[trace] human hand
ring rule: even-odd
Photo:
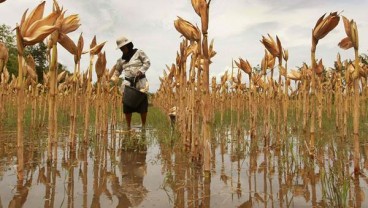
[[[138,71],[136,77],[138,78],[142,76],[144,74],[140,71]]]
[[[111,81],[116,82],[118,82],[119,78],[115,75],[114,74],[111,78]]]

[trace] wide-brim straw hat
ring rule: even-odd
[[[124,36],[119,37],[116,41],[117,47],[116,49],[119,49],[129,43],[131,43],[131,40],[130,40]]]

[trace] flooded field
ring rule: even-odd
[[[99,18],[82,23],[80,18],[55,1],[45,11],[46,0],[21,12],[4,19],[21,20],[11,26],[2,25],[0,32],[0,208],[37,207],[173,207],[181,208],[238,207],[367,207],[368,179],[368,57],[365,53],[366,47],[359,40],[365,33],[359,34],[357,25],[364,30],[364,25],[359,24],[343,8],[316,16],[317,9],[307,6],[297,7],[293,16],[283,8],[274,8],[267,1],[267,7],[245,7],[251,11],[235,8],[245,14],[237,16],[232,9],[228,9],[236,20],[223,21],[217,18],[227,7],[220,6],[221,12],[214,12],[216,18],[210,18],[210,0],[191,0],[193,17],[183,9],[166,11],[185,13],[179,15],[167,14],[157,17],[151,23],[145,15],[145,23],[129,28],[123,21],[121,26],[127,33],[116,40],[116,47],[124,54],[115,64],[107,62],[107,56],[117,53],[111,51],[112,36],[120,34],[111,20],[127,18],[100,18],[106,14],[127,14],[133,19],[133,9],[141,16],[144,3],[136,7],[119,5],[103,12],[94,11]],[[137,114],[133,119],[133,129],[125,130],[130,125],[130,114],[125,114],[129,124],[125,125],[122,104],[132,108],[126,101],[134,99],[119,86],[127,83],[148,95],[139,109],[144,125],[146,101],[150,104],[147,128],[141,128]],[[86,31],[99,33],[82,36],[86,30],[81,32],[76,43],[69,34],[91,23],[95,23]],[[153,51],[146,53],[133,47],[134,40],[149,40],[148,45]],[[214,22],[216,28],[230,33],[219,40],[219,47],[212,37],[221,37],[209,28],[209,22]],[[177,17],[169,20],[179,34],[170,37],[169,29],[162,19]],[[70,5],[78,11],[83,11],[80,5],[90,13],[92,4],[78,4]],[[174,39],[180,37],[179,50],[167,50]],[[295,15],[303,19],[302,23],[282,24]],[[295,64],[296,57],[303,57],[310,47],[310,59]],[[344,36],[321,43],[336,28],[328,37],[345,32]],[[155,35],[146,29],[161,27],[166,28]],[[128,33],[138,30],[143,36],[127,37]],[[65,67],[60,61],[73,60],[75,65]],[[146,75],[156,89],[150,93]],[[62,48],[67,50],[69,58],[58,52]],[[236,48],[243,48],[248,52],[236,54]],[[261,50],[257,50],[253,42],[261,42]],[[278,11],[288,15],[277,20]],[[153,37],[162,37],[164,41],[151,41]],[[166,51],[177,51],[171,56],[167,56]],[[263,10],[265,17],[254,15]],[[250,25],[235,26],[239,21]],[[238,31],[229,32],[230,25]],[[212,59],[217,53],[220,57],[216,61]],[[301,7],[306,7],[309,11],[301,12]],[[10,5],[6,10],[20,6]],[[167,57],[176,57],[167,63]],[[99,10],[106,7],[93,5]],[[221,27],[221,22],[225,22],[227,27]],[[307,31],[308,36],[298,34]],[[326,48],[331,54],[323,54]],[[352,54],[341,53],[340,49]]]
[[[367,177],[368,155],[367,131],[362,131],[361,140],[361,175],[354,175],[351,146],[332,129],[323,134],[319,134],[316,140],[316,157],[311,157],[306,146],[309,136],[291,125],[290,130],[280,135],[272,135],[270,147],[264,148],[264,142],[261,136],[251,139],[245,126],[238,132],[228,120],[221,125],[215,124],[211,146],[211,178],[204,177],[201,165],[191,161],[190,153],[183,151],[181,140],[171,128],[164,116],[156,109],[150,108],[149,127],[143,131],[136,122],[132,132],[110,129],[106,135],[99,135],[91,137],[89,145],[79,142],[73,147],[69,142],[67,126],[60,128],[57,147],[53,151],[54,158],[48,161],[47,144],[47,129],[31,131],[27,135],[23,152],[16,148],[16,131],[0,130],[0,207],[214,207],[367,207],[368,203],[365,197],[368,193]],[[276,146],[277,139],[283,140],[283,145]],[[19,170],[22,165],[25,171]],[[124,129],[121,125],[118,129]]]

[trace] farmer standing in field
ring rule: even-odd
[[[127,106],[124,102],[123,107],[123,112],[124,112],[127,124],[127,128],[130,129],[131,127],[131,123],[132,113],[135,112],[140,113],[142,125],[142,128],[145,128],[146,120],[148,109],[148,101],[147,94],[149,85],[146,77],[145,73],[150,66],[150,61],[146,54],[142,50],[134,48],[132,41],[127,38],[123,36],[116,39],[117,48],[123,52],[122,57],[117,60],[115,67],[115,71],[114,75],[112,79],[117,79],[121,74],[124,70],[124,80],[122,84],[122,93],[126,85],[131,86],[136,88],[140,91],[145,93],[143,101],[136,107]]]

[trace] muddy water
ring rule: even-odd
[[[15,132],[2,131],[0,135],[0,207],[172,207],[320,207],[332,207],[342,205],[354,207],[368,207],[368,203],[365,197],[368,193],[366,173],[368,149],[363,141],[361,149],[361,159],[362,175],[354,176],[353,169],[351,147],[343,140],[333,135],[320,135],[321,140],[317,144],[315,157],[310,156],[306,145],[308,136],[297,132],[291,132],[280,137],[272,137],[269,148],[264,148],[264,141],[263,137],[251,139],[246,133],[238,134],[229,127],[218,128],[213,132],[212,151],[212,169],[210,178],[204,178],[200,166],[192,162],[188,153],[181,151],[180,142],[176,143],[170,132],[163,133],[152,125],[146,131],[136,128],[130,133],[112,130],[106,135],[94,137],[88,145],[79,142],[74,148],[68,142],[67,132],[68,128],[62,129],[58,144],[53,151],[53,160],[49,161],[47,150],[47,135],[40,133],[27,138],[23,152],[16,149]],[[282,139],[282,145],[277,145],[278,139]],[[24,162],[19,159],[22,154]]]

